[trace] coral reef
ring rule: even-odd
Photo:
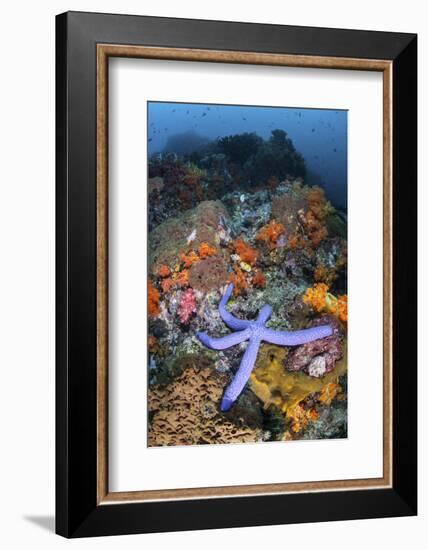
[[[329,324],[315,326],[307,329],[293,332],[272,330],[265,326],[273,312],[270,305],[264,305],[255,321],[242,320],[235,317],[225,309],[233,290],[233,284],[229,284],[219,304],[219,313],[225,324],[235,332],[221,338],[213,338],[202,332],[196,333],[199,340],[210,349],[223,350],[248,340],[249,342],[238,370],[229,386],[225,390],[220,407],[222,411],[227,411],[232,407],[244,388],[254,367],[261,342],[267,342],[283,346],[297,346],[330,336],[334,332]]]
[[[148,353],[149,399],[149,445],[175,445],[343,437],[347,436],[347,246],[346,213],[332,207],[323,188],[307,184],[305,163],[284,131],[274,130],[268,140],[251,133],[229,136],[203,144],[196,150],[182,152],[174,151],[153,155],[149,161],[148,313],[149,317]],[[333,333],[309,342],[290,342],[289,337],[299,331],[314,330],[327,324]],[[232,395],[233,406],[226,413],[219,405],[230,394],[224,390],[240,379],[238,392]],[[197,337],[201,332],[203,341],[214,348],[221,342],[238,344],[222,349],[205,348]],[[228,331],[231,321],[246,324]],[[249,326],[259,334],[246,338]],[[267,316],[264,323],[257,324],[262,313]],[[261,344],[262,332],[269,337]],[[260,346],[247,344],[258,339]],[[268,314],[265,304],[272,306]]]

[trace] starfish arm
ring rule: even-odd
[[[257,319],[257,323],[259,323],[263,324],[267,322],[271,316],[272,314],[272,309],[270,305],[266,304],[261,309]]]
[[[248,327],[251,321],[241,320],[235,317],[230,313],[226,309],[226,305],[232,293],[234,284],[230,283],[227,288],[220,302],[219,307],[219,312],[222,319],[228,327],[234,330],[242,330]]]
[[[304,344],[319,339],[327,337],[333,334],[333,328],[329,325],[323,325],[307,329],[290,332],[286,331],[276,331],[271,329],[265,328],[262,331],[262,339],[268,343],[286,346],[294,346]]]
[[[207,347],[211,349],[218,350],[223,350],[229,348],[246,340],[249,336],[249,331],[243,330],[244,331],[235,332],[223,337],[219,338],[214,338],[205,333],[199,332],[196,335],[201,342]]]
[[[256,362],[258,350],[260,345],[260,339],[251,339],[245,352],[238,370],[235,375],[232,381],[226,389],[224,393],[220,407],[223,412],[224,412],[230,409],[243,390],[248,380]]]

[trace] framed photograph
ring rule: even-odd
[[[415,515],[417,511],[416,384],[416,95],[417,37],[409,34],[70,12],[57,16],[57,225],[56,518],[58,535],[74,537]]]

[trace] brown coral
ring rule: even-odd
[[[152,416],[149,426],[148,439],[148,446],[166,446],[255,442],[262,439],[262,433],[260,429],[250,428],[243,423],[233,423],[219,412],[218,404],[228,380],[226,375],[217,373],[210,368],[203,368],[199,370],[189,367],[168,386],[152,388],[149,393],[149,410]]]
[[[335,267],[329,267],[323,264],[318,264],[314,271],[314,277],[315,281],[319,282],[323,282],[329,286],[335,281],[337,277],[337,273]]]

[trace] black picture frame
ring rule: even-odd
[[[417,301],[417,189],[417,35],[410,34],[257,24],[72,12],[67,12],[56,17],[56,367],[56,533],[66,537],[78,537],[280,524],[415,515],[417,511],[417,353],[416,349]],[[99,504],[97,500],[97,349],[96,280],[97,266],[96,183],[97,161],[96,48],[99,43],[231,51],[244,51],[312,56],[327,56],[392,61],[392,215],[393,219],[392,234],[392,328],[393,472],[390,488],[295,493],[255,496]]]

